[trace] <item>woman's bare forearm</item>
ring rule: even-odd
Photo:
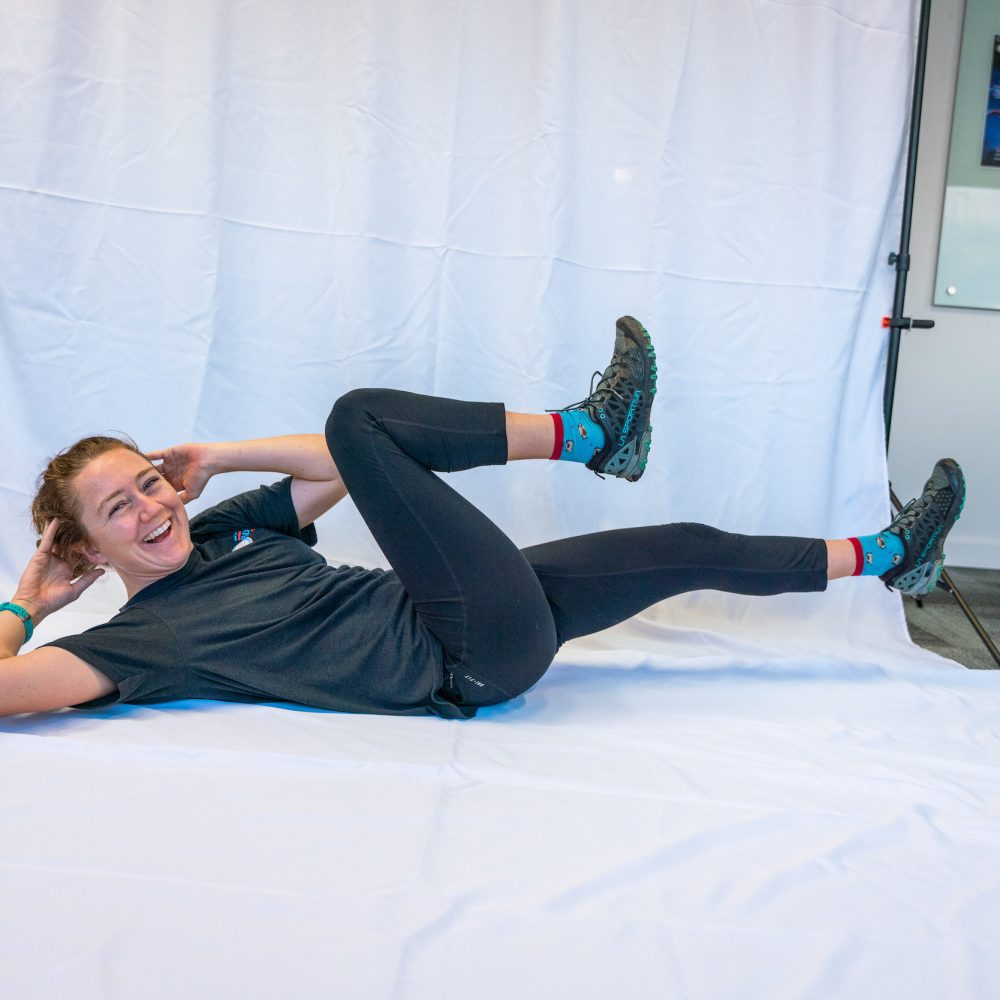
[[[216,475],[231,472],[267,472],[291,476],[291,496],[301,525],[309,524],[346,496],[347,490],[327,447],[325,436],[318,434],[300,434],[257,439],[222,442],[182,444],[147,453],[186,504],[200,496],[207,482]]]
[[[325,437],[320,434],[301,434],[228,442],[219,442],[208,445],[208,459],[212,474],[242,471],[254,471],[273,472],[308,481],[321,482],[340,480],[340,475],[327,447]]]
[[[302,434],[259,439],[205,444],[205,470],[211,475],[228,472],[247,471],[271,472],[291,476],[291,497],[301,526],[310,524],[347,495],[347,489],[329,452],[324,435]]]

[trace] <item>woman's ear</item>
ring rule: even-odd
[[[82,541],[77,543],[73,546],[73,550],[81,554],[95,566],[102,566],[108,564],[108,560],[97,550],[85,542]]]

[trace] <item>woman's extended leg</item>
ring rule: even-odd
[[[777,536],[750,536],[728,533],[704,525],[683,523],[603,532],[556,541],[522,550],[535,571],[550,602],[560,643],[620,623],[659,601],[684,592],[707,589],[750,595],[824,590],[828,580],[865,574],[879,576],[888,586],[916,596],[930,592],[942,571],[944,540],[961,513],[965,498],[965,481],[959,465],[949,458],[938,461],[920,496],[909,503],[883,532],[858,538],[826,540]]]
[[[712,590],[751,595],[818,591],[826,588],[828,567],[826,542],[818,539],[733,534],[700,524],[679,523],[599,532],[551,542],[521,550],[535,572],[550,603],[560,643],[613,626],[670,597],[696,590]]]

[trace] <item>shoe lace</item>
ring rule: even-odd
[[[938,501],[938,496],[925,494],[913,499],[905,505],[895,519],[893,526],[908,530],[917,528],[920,536],[930,536],[944,520],[942,505]]]
[[[623,359],[614,359],[604,372],[594,371],[591,378],[589,395],[582,400],[560,409],[567,410],[584,409],[592,405],[601,405],[608,409],[608,402],[612,401],[617,404],[615,408],[627,408],[631,399],[619,386],[619,374],[623,372],[629,374],[628,369]],[[595,387],[595,379],[599,380]]]

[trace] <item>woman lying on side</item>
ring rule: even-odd
[[[927,594],[941,573],[943,540],[961,512],[966,489],[960,467],[949,458],[938,462],[923,492],[879,534],[839,540],[737,535],[690,522],[606,531],[519,549],[482,513],[435,474],[525,459],[579,461],[597,473],[636,481],[647,465],[656,381],[655,353],[645,328],[629,316],[618,320],[612,361],[586,400],[560,411],[540,414],[507,413],[502,404],[463,402],[389,390],[354,390],[335,402],[323,435],[302,435],[223,444],[185,444],[145,455],[128,439],[87,437],[53,459],[42,475],[32,514],[41,540],[9,603],[0,606],[0,714],[199,698],[247,702],[280,700],[339,711],[473,717],[478,708],[517,697],[541,678],[561,643],[614,625],[675,594],[702,589],[757,595],[823,590],[832,578],[876,574],[896,590]],[[112,621],[18,656],[19,648],[44,619],[75,599],[108,568],[118,572],[129,599]],[[315,551],[314,520],[350,493],[393,571],[330,566]],[[238,470],[283,473],[281,482],[232,497],[189,520],[185,508],[214,474]]]

